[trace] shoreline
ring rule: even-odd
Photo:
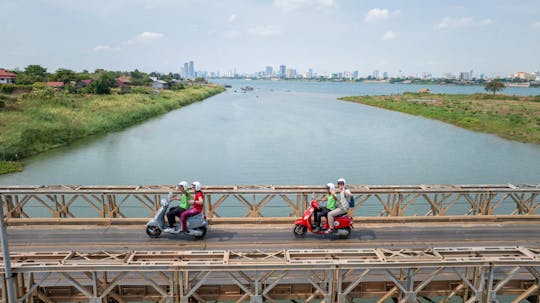
[[[480,94],[465,95],[457,94],[402,93],[398,95],[376,96],[349,96],[337,98],[340,100],[362,104],[436,120],[469,130],[496,135],[502,138],[523,143],[540,145],[540,96],[528,97],[524,96]]]
[[[38,96],[19,96],[16,102],[11,105],[12,109],[0,111],[0,116],[7,122],[0,125],[0,156],[0,174],[8,174],[23,171],[24,159],[56,148],[66,146],[80,139],[122,130],[148,120],[155,117],[205,99],[225,91],[224,87],[217,85],[210,86],[193,86],[177,91],[160,91],[161,94],[143,93],[116,94],[103,96],[93,95],[63,95],[59,94],[49,99]]]

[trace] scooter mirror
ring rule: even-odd
[[[163,206],[164,207],[168,205],[168,199],[161,199],[160,203],[162,207]]]

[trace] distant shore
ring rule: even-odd
[[[470,130],[494,134],[506,139],[527,143],[540,144],[540,96],[531,96],[533,97],[484,94],[462,95],[418,93],[404,93],[399,95],[377,96],[353,96],[338,98],[341,100],[359,103],[363,104],[438,120]]]
[[[60,92],[52,96],[40,96],[30,93],[25,95],[4,97],[3,109],[0,113],[0,143],[0,174],[22,171],[23,165],[21,160],[30,156],[55,148],[68,145],[76,140],[98,134],[117,131],[142,122],[151,118],[207,98],[226,90],[222,86],[212,85],[201,85],[188,87],[179,91],[163,90],[156,94],[152,91],[137,93],[106,95],[67,95]]]

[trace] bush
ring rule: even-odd
[[[14,92],[16,88],[16,85],[12,84],[0,84],[0,91],[1,93],[10,94]]]

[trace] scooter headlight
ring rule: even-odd
[[[163,206],[164,207],[168,205],[168,203],[167,199],[161,199],[160,203],[162,207]]]

